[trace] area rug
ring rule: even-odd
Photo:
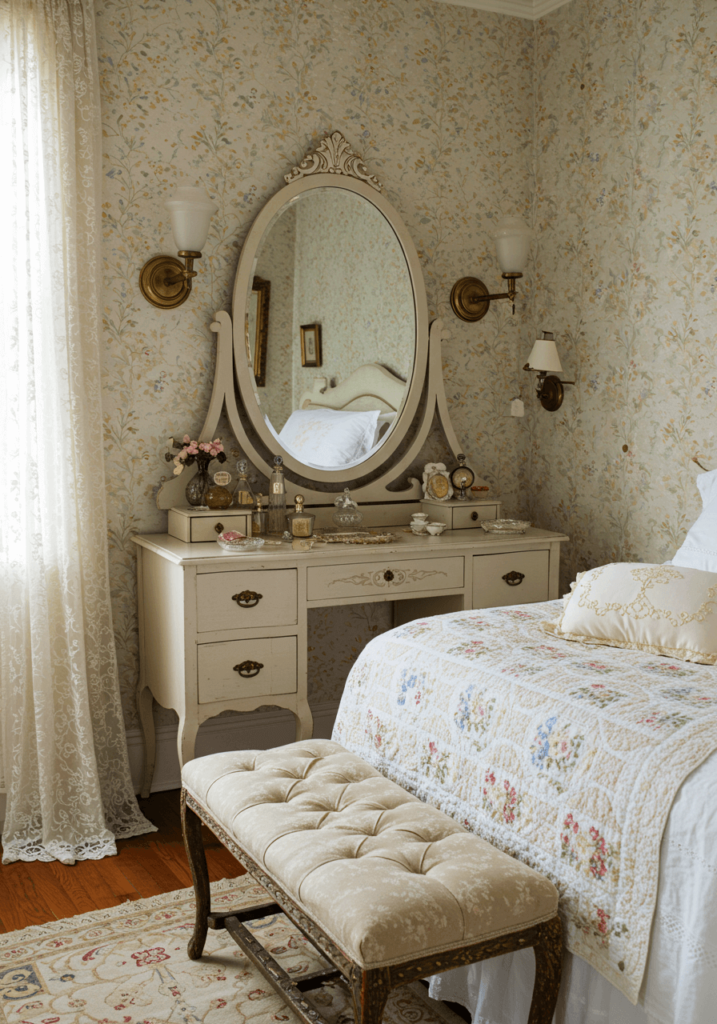
[[[190,961],[185,950],[193,928],[194,906],[193,889],[185,889],[111,908],[0,935],[0,1023],[5,1024],[252,1024],[300,1024],[298,1019],[224,931],[210,931],[202,960]],[[282,914],[248,926],[291,975],[299,976],[321,968],[323,961],[315,950]],[[384,1015],[384,1024],[463,1024],[447,1007],[430,999],[419,982],[393,991]],[[247,876],[212,884],[212,910],[237,909],[267,900],[267,893]],[[331,1024],[353,1022],[353,1010],[346,988],[333,982],[307,995]]]

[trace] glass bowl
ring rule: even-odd
[[[356,509],[340,509],[332,514],[333,522],[339,527],[343,529],[359,526],[363,520],[363,516],[362,512]]]
[[[217,543],[222,549],[235,554],[252,552],[256,551],[262,547],[265,542],[263,538],[255,538],[240,537],[236,539],[226,539],[224,535],[220,535],[217,539]]]
[[[485,532],[497,534],[524,534],[531,525],[531,521],[525,521],[510,519],[496,519],[494,520],[484,520],[480,522],[480,525]]]

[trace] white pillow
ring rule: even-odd
[[[300,461],[315,468],[328,469],[340,468],[362,461],[373,446],[376,433],[379,411],[340,411],[329,409],[306,409],[293,411],[279,435],[282,444]]]
[[[561,638],[582,643],[626,648],[713,666],[717,661],[717,573],[666,565],[630,563],[613,563],[578,574],[570,593],[564,597],[563,611],[555,622],[542,624],[546,630]]]
[[[697,484],[703,500],[703,511],[690,529],[685,540],[670,564],[712,572],[717,572],[717,469],[697,477]]]

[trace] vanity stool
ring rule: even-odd
[[[182,824],[196,895],[195,929],[187,951],[193,960],[202,956],[208,928],[224,928],[305,1024],[321,1024],[325,1020],[303,994],[341,976],[352,990],[356,1024],[379,1024],[390,990],[418,979],[518,949],[533,947],[537,971],[528,1024],[551,1024],[560,982],[562,939],[557,890],[545,877],[466,830],[443,812],[418,800],[336,742],[311,739],[266,751],[248,750],[216,754],[190,761],[182,770]],[[212,914],[206,862],[201,835],[203,821],[267,891],[269,902],[232,914]],[[283,912],[328,961],[326,969],[293,980],[255,938],[243,923]]]

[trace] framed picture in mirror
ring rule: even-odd
[[[301,338],[301,359],[302,367],[321,367],[321,325],[317,323],[300,326]]]
[[[266,374],[270,295],[271,288],[270,281],[254,276],[246,323],[247,327],[247,354],[253,369],[257,387],[266,387]]]

